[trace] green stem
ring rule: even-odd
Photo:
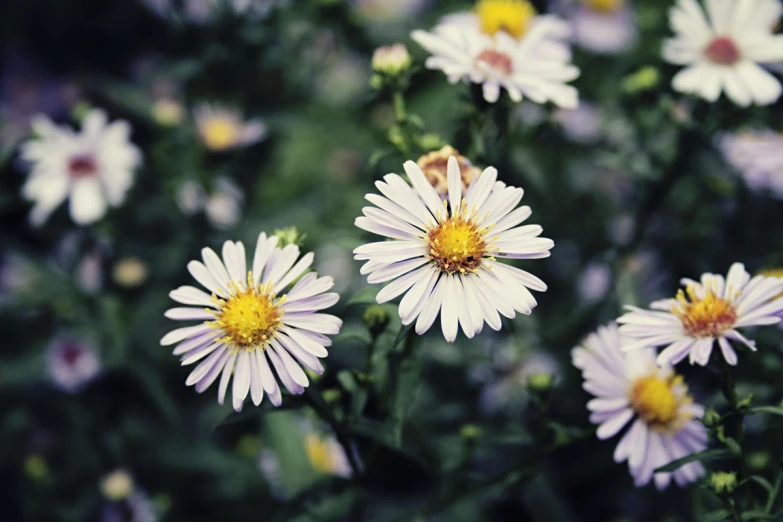
[[[774,485],[772,492],[770,492],[767,503],[765,507],[765,513],[771,513],[774,507],[775,503],[783,482],[783,472],[779,473]]]
[[[740,407],[736,389],[736,385],[729,364],[723,359],[724,388],[723,391],[726,398],[730,404],[733,412],[736,416],[736,439],[740,449],[740,481],[744,483],[745,497],[745,508],[749,511],[753,511],[753,500],[750,482],[750,476],[746,457],[746,453],[743,447],[745,437],[744,412]]]
[[[735,503],[732,498],[727,496],[723,495],[720,497],[726,509],[729,513],[733,522],[741,522],[742,519],[736,509]]]
[[[397,123],[401,126],[403,126],[407,120],[407,115],[403,93],[401,90],[394,90],[392,94],[393,104],[395,112]]]

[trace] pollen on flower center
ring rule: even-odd
[[[228,148],[238,141],[240,132],[238,126],[233,122],[225,118],[220,118],[216,117],[210,119],[204,123],[203,130],[203,136],[207,147],[213,150],[223,150]]]
[[[721,336],[735,324],[737,320],[736,310],[728,300],[718,297],[712,289],[708,289],[703,298],[699,298],[694,287],[690,286],[686,289],[688,298],[682,290],[678,292],[676,305],[672,308],[672,312],[680,319],[686,332],[692,337],[701,338],[711,337],[716,338]]]
[[[429,231],[428,239],[430,259],[443,271],[450,274],[474,272],[480,267],[483,259],[491,250],[491,246],[486,243],[487,228],[480,228],[475,219],[475,213],[469,215],[463,210],[456,215],[441,220],[439,224]],[[463,209],[465,205],[463,201]]]
[[[272,285],[253,285],[253,274],[249,272],[247,288],[242,290],[235,282],[231,283],[231,296],[225,300],[212,296],[215,303],[219,305],[221,311],[213,311],[217,318],[209,324],[214,328],[220,328],[226,335],[223,341],[237,349],[244,348],[249,350],[259,347],[263,347],[269,342],[280,325],[282,314],[279,306],[284,301],[284,297],[276,301]]]
[[[81,178],[94,175],[97,171],[97,162],[93,156],[86,154],[80,154],[70,158],[68,162],[68,173],[73,178]]]
[[[536,17],[536,12],[532,5],[526,0],[480,0],[476,6],[476,12],[480,22],[481,31],[492,36],[500,31],[504,31],[515,38],[520,38],[526,34],[532,20]]]
[[[681,376],[666,380],[654,375],[641,378],[635,381],[630,391],[630,403],[637,414],[648,424],[666,427],[677,417],[678,402],[672,389],[674,385],[681,384]]]
[[[513,71],[513,64],[512,60],[508,55],[492,49],[486,49],[477,56],[475,60],[476,63],[485,63],[494,69],[506,75],[510,75]]]
[[[731,38],[725,37],[718,37],[710,42],[704,50],[705,56],[714,63],[722,65],[732,65],[739,61],[741,56],[739,48]]]
[[[625,4],[625,0],[584,0],[585,5],[589,8],[593,10],[607,13],[611,13],[616,12],[624,8]]]

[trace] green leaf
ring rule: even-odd
[[[421,381],[420,376],[424,359],[421,355],[421,350],[408,354],[404,354],[397,371],[397,384],[394,397],[392,413],[392,422],[395,445],[400,446],[402,442],[402,432],[405,421],[415,402],[419,385]]]
[[[725,437],[721,440],[733,454],[737,455],[741,455],[742,451],[740,446],[736,440],[730,437]]]
[[[348,307],[356,305],[367,305],[376,303],[376,296],[379,290],[379,288],[375,286],[361,289],[352,296],[350,297],[345,306]]]
[[[712,460],[731,456],[732,454],[729,450],[723,449],[709,449],[700,452],[694,453],[682,458],[673,461],[665,465],[654,470],[655,473],[672,472],[687,464],[692,462]]]
[[[750,512],[746,512],[741,515],[741,520],[745,521],[754,520],[778,520],[778,515],[769,514],[764,512],[754,511]]]
[[[757,475],[750,476],[751,481],[755,482],[764,488],[768,493],[772,493],[773,489],[774,489],[772,485],[768,480],[761,476]]]
[[[396,349],[407,337],[409,333],[414,327],[415,322],[401,328],[398,334],[395,339],[391,349],[392,351]]]
[[[749,408],[746,414],[751,415],[759,413],[773,414],[774,415],[783,416],[783,407],[769,406],[759,406],[757,407]]]
[[[715,511],[706,515],[705,522],[719,522],[729,518],[730,514],[728,510],[723,509],[721,510]]]

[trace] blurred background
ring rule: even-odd
[[[441,72],[421,69],[425,54],[408,36],[412,29],[432,27],[444,14],[472,9],[469,1],[385,0],[72,0],[4,0],[0,5],[0,477],[1,521],[182,521],[449,520],[611,521],[698,520],[706,501],[700,489],[635,490],[626,467],[612,462],[613,444],[592,437],[578,372],[570,365],[570,350],[587,334],[620,314],[622,306],[674,295],[680,277],[725,272],[733,261],[745,262],[750,272],[783,267],[781,195],[748,182],[725,160],[720,140],[728,133],[780,125],[781,107],[739,110],[724,100],[712,105],[673,94],[668,85],[673,71],[659,59],[661,40],[668,35],[665,1],[628,3],[627,37],[613,46],[577,32],[573,44],[581,106],[569,112],[527,102],[487,107],[467,84],[449,85]],[[405,96],[409,112],[420,117],[434,150],[450,143],[480,167],[497,166],[502,181],[524,188],[533,219],[556,244],[551,258],[522,265],[549,284],[532,316],[508,321],[503,331],[448,345],[436,330],[420,341],[416,357],[401,366],[394,341],[400,326],[394,306],[375,307],[351,252],[369,238],[353,225],[375,180],[428,150],[401,153],[390,130],[396,118],[388,94],[370,87],[372,51],[398,41],[405,43],[418,65]],[[214,387],[201,396],[183,384],[188,372],[159,340],[173,326],[162,314],[172,305],[167,292],[190,281],[186,263],[231,238],[253,245],[259,232],[280,231],[316,255],[315,269],[334,278],[342,299],[333,312],[346,320],[314,388],[345,425],[355,451],[365,456],[365,476],[353,481],[330,427],[299,398],[288,396],[278,411],[267,403],[238,414],[216,402]],[[92,107],[129,122],[143,160],[125,202],[92,226],[76,226],[64,204],[38,229],[28,223],[30,205],[20,193],[30,167],[19,155],[19,144],[30,137],[31,117],[40,114],[75,128]],[[774,328],[756,337],[766,350],[743,355],[754,383],[742,382],[759,400],[780,401],[780,337]],[[541,457],[534,468],[505,473],[510,463],[536,455],[542,444],[537,428],[544,418],[559,436],[582,438],[554,456]],[[780,427],[759,421],[748,437],[779,454],[759,451],[752,462],[760,471],[780,460]],[[236,147],[226,147],[207,120],[217,110],[247,124],[251,131]],[[697,399],[708,404],[716,398],[718,377],[705,370],[689,381]],[[537,9],[574,20],[583,4],[535,2]],[[361,379],[369,341],[376,338],[375,371],[369,384]],[[377,391],[399,377],[403,380],[391,398]]]

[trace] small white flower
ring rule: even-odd
[[[266,135],[266,127],[264,123],[258,120],[250,120],[245,122],[238,111],[221,106],[203,103],[195,108],[193,112],[197,129],[202,141],[207,148],[213,151],[220,152],[248,146],[261,141]]]
[[[582,101],[577,108],[569,109],[558,109],[552,113],[552,117],[555,122],[559,123],[562,128],[564,136],[575,143],[588,144],[598,141],[601,137],[603,121],[604,119],[601,110],[595,105],[591,103]]]
[[[627,350],[648,347],[667,346],[658,356],[659,365],[675,365],[688,355],[691,364],[707,365],[714,345],[716,340],[726,361],[729,365],[737,365],[737,356],[729,341],[739,342],[756,352],[755,343],[745,338],[737,329],[745,327],[776,324],[781,320],[777,316],[783,309],[783,299],[776,298],[783,290],[783,279],[761,275],[751,278],[741,263],[734,263],[725,277],[709,273],[702,275],[700,282],[685,278],[681,281],[687,292],[679,291],[676,299],[668,299],[652,303],[650,311],[630,306],[625,306],[630,311],[618,319],[622,326],[621,333],[634,341],[623,347]]]
[[[648,484],[653,477],[653,470],[675,460],[705,449],[707,445],[707,433],[705,427],[697,420],[704,415],[704,407],[693,402],[682,379],[668,366],[659,368],[656,364],[654,351],[650,349],[638,350],[623,354],[626,342],[615,325],[611,324],[586,338],[582,346],[572,349],[572,363],[582,371],[585,390],[596,397],[588,403],[591,423],[598,424],[597,437],[602,440],[613,437],[630,423],[630,427],[622,437],[614,452],[614,462],[628,461],[629,469],[637,488]],[[658,473],[654,475],[655,486],[660,490],[668,486],[672,478],[680,487],[692,482],[704,475],[704,468],[700,462],[692,462],[671,473]]]
[[[551,101],[560,107],[575,108],[578,104],[578,91],[565,83],[579,77],[579,69],[560,58],[554,59],[541,56],[536,51],[538,44],[546,41],[554,23],[550,20],[543,20],[533,26],[523,39],[518,40],[504,31],[497,32],[494,37],[462,24],[446,23],[435,27],[432,32],[417,30],[412,33],[411,37],[433,55],[426,60],[427,68],[443,70],[452,84],[464,79],[483,85],[483,94],[486,101],[492,103],[499,99],[501,87],[505,89],[514,102],[520,102],[524,96],[537,103]]]
[[[716,102],[722,91],[738,106],[748,106],[753,103],[760,105],[768,105],[776,101],[783,91],[780,82],[771,74],[759,65],[783,62],[783,36],[773,34],[774,28],[780,19],[783,9],[779,0],[707,0],[705,12],[696,0],[678,0],[677,5],[670,10],[670,25],[676,36],[666,41],[663,50],[664,59],[673,64],[687,66],[673,77],[672,86],[676,91],[697,94],[709,102]]]
[[[752,190],[758,192],[769,192],[772,196],[783,199],[783,135],[771,130],[753,130],[737,133],[724,135],[718,140],[719,147],[728,162],[741,173],[748,187]]]
[[[633,11],[624,0],[583,0],[573,10],[570,16],[573,42],[588,51],[600,54],[618,54],[627,51],[635,44],[637,37],[637,28]]]
[[[53,341],[49,347],[47,357],[47,368],[49,377],[54,385],[64,392],[75,393],[81,390],[101,373],[102,366],[99,358],[92,344],[82,340],[71,338],[63,338]]]
[[[369,194],[365,197],[376,206],[363,208],[364,216],[355,220],[357,227],[394,240],[367,244],[354,250],[355,259],[368,262],[360,269],[371,284],[390,282],[375,298],[380,305],[405,293],[399,307],[399,314],[405,326],[416,320],[415,332],[422,334],[429,329],[440,311],[443,334],[447,342],[455,342],[459,324],[468,338],[482,331],[485,320],[495,331],[501,328],[500,314],[512,319],[517,313],[530,314],[537,303],[528,288],[544,292],[547,287],[539,278],[517,268],[496,261],[496,257],[515,259],[537,259],[549,257],[553,240],[538,237],[543,229],[537,225],[518,226],[532,214],[528,206],[516,208],[525,192],[519,188],[509,187],[498,181],[496,168],[487,168],[464,192],[458,160],[452,155],[448,160],[448,199],[442,201],[417,164],[410,160],[403,165],[413,187],[396,174],[389,174],[375,184],[384,195]]]
[[[261,233],[259,237],[249,273],[243,243],[227,241],[223,246],[223,261],[209,247],[202,250],[203,261],[190,261],[188,270],[212,295],[191,286],[183,286],[170,293],[170,297],[180,303],[192,306],[169,309],[165,315],[172,320],[203,321],[199,325],[175,329],[162,338],[161,345],[166,346],[178,343],[173,353],[183,356],[182,365],[189,365],[205,358],[187,378],[186,385],[194,385],[200,394],[221,376],[217,401],[222,405],[233,373],[233,408],[240,411],[249,391],[254,405],[260,404],[265,392],[276,407],[282,403],[282,395],[271,369],[273,367],[286,389],[293,394],[301,394],[309,384],[307,376],[299,364],[320,375],[325,370],[318,359],[328,356],[326,347],[332,345],[328,335],[337,334],[342,324],[340,318],[316,312],[334,305],[340,297],[335,293],[324,293],[334,285],[331,277],[319,277],[313,272],[303,275],[313,262],[313,253],[307,253],[297,263],[299,248],[295,245],[277,248],[278,238]],[[277,297],[292,285],[288,293]]]
[[[204,211],[208,220],[213,227],[220,230],[225,230],[229,229],[238,223],[241,217],[242,205],[244,200],[244,196],[240,188],[232,181],[228,178],[218,178],[215,183],[213,192],[206,198],[204,205]]]
[[[119,206],[124,201],[126,193],[132,184],[135,170],[141,162],[141,152],[129,141],[130,125],[122,120],[108,124],[105,112],[93,109],[84,118],[81,132],[74,132],[69,128],[55,126],[46,116],[39,116],[34,120],[32,127],[37,137],[28,141],[21,146],[22,159],[32,164],[30,176],[22,190],[24,197],[35,203],[30,216],[31,224],[39,227],[65,199],[70,198],[70,215],[76,224],[85,225],[98,221],[105,213],[108,206]]]

